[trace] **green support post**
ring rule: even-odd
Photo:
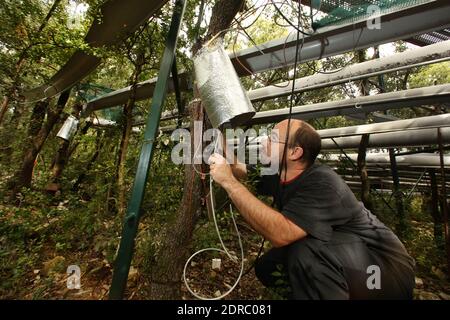
[[[167,88],[172,67],[175,57],[175,52],[178,35],[186,5],[186,0],[177,0],[175,4],[174,11],[165,47],[152,101],[151,108],[147,120],[146,127],[137,170],[131,196],[124,221],[120,245],[117,257],[115,261],[113,277],[108,299],[122,299],[126,286],[129,271],[133,254],[135,239],[139,223],[141,206],[144,195],[153,153],[153,148],[158,128],[164,101],[166,96]]]

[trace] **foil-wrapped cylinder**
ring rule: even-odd
[[[67,141],[71,140],[70,139],[75,133],[77,129],[79,121],[78,119],[71,115],[66,119],[66,120],[61,128],[57,133],[57,137],[61,138]]]
[[[247,95],[246,91],[243,87],[228,55],[220,42],[210,46],[206,46],[202,48],[194,58],[194,69],[198,90],[206,111],[213,127],[216,128],[222,128],[225,124],[234,128],[245,123],[255,115],[255,111],[250,100]]]

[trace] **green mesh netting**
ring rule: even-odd
[[[85,101],[89,101],[94,99],[105,94],[112,92],[113,90],[109,88],[93,84],[87,83],[83,83],[78,85],[77,90],[78,94],[81,99]],[[98,113],[101,118],[112,121],[117,122],[121,119],[122,115],[122,109],[121,105],[116,107],[113,107],[105,109],[99,110]]]
[[[116,106],[118,107],[113,107],[105,109],[100,110],[99,112],[102,118],[112,121],[117,122],[121,119],[123,112],[123,108],[120,106]]]
[[[357,20],[366,19],[370,17],[373,11],[367,9],[369,6],[374,5],[378,6],[380,13],[385,14],[402,9],[429,2],[433,0],[354,0],[311,0],[311,6],[314,8],[327,13],[326,17],[319,19],[313,23],[313,28],[315,29],[326,26],[333,25],[337,25],[356,22]]]

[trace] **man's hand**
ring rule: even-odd
[[[210,166],[210,173],[215,182],[224,187],[229,184],[236,180],[232,172],[231,166],[227,163],[225,158],[219,154],[215,153],[216,154],[211,155],[208,161]]]
[[[306,236],[306,232],[279,212],[268,206],[258,199],[243,185],[234,177],[230,165],[226,163],[226,159],[218,154],[213,154],[208,161],[210,165],[210,173],[213,179],[226,190],[230,198],[238,209],[241,214],[252,226],[257,232],[261,234],[267,239],[276,247],[280,247],[285,246]]]

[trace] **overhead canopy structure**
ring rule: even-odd
[[[450,84],[440,85],[399,91],[368,96],[362,96],[354,98],[337,101],[298,106],[292,108],[292,117],[306,120],[316,118],[363,113],[386,110],[405,107],[411,107],[430,104],[443,103],[448,103],[450,96]],[[281,109],[259,112],[246,124],[255,124],[274,123],[287,118],[289,114],[289,107]]]
[[[95,19],[84,40],[93,47],[109,46],[121,42],[153,15],[168,1],[166,0],[156,0],[152,1],[142,0],[129,0],[125,1],[109,0],[102,5],[101,10],[101,19]],[[69,88],[80,81],[92,72],[101,63],[101,59],[79,50],[78,49],[63,67],[51,78],[49,82],[41,86],[25,92],[23,94],[26,99],[33,101],[53,96]]]
[[[386,179],[387,180],[373,179],[375,180],[370,179],[370,185],[372,190],[379,194],[382,193],[393,194],[397,193],[393,189],[394,184],[392,180]],[[429,193],[431,188],[429,183],[420,183],[403,181],[403,179],[399,179],[401,180],[401,187],[411,189],[412,194],[417,195],[423,195],[424,191]],[[344,179],[346,183],[350,188],[354,192],[359,192],[361,189],[361,181],[354,181],[358,179],[356,176],[355,178],[351,179]],[[447,194],[447,199],[450,198]],[[352,179],[353,181],[348,181]]]
[[[313,75],[296,79],[293,91],[295,93],[336,85],[392,72],[410,68],[445,61],[450,58],[450,40],[425,47],[402,52],[360,63],[349,65],[339,70],[322,73],[317,73]],[[287,81],[279,84],[256,89],[248,92],[249,96],[252,101],[258,101],[271,99],[292,94],[292,85]]]
[[[124,105],[127,101],[131,92],[131,86],[126,87],[98,97],[89,101],[86,106],[85,114],[87,115],[93,111],[100,110],[120,105]],[[157,78],[154,78],[149,80],[144,81],[137,84],[135,89],[136,93],[135,97],[136,101],[147,99],[152,97],[153,95]],[[186,91],[191,89],[191,81],[189,75],[184,72],[178,75],[179,87],[180,91]],[[174,82],[171,77],[168,84],[168,92],[174,92],[175,90]]]
[[[329,74],[317,74],[295,80],[294,94],[306,91],[344,83],[413,67],[445,61],[450,59],[450,40],[432,45],[423,48],[419,48],[356,64],[353,64]],[[94,111],[125,104],[130,95],[131,87],[126,87],[90,100],[87,104],[87,114]],[[271,99],[292,94],[292,87],[289,81],[278,84],[248,91],[249,98],[254,102]],[[149,98],[153,95],[156,79],[153,79],[139,83],[136,89],[136,99],[139,100]],[[190,89],[189,83],[190,81],[187,73],[179,73],[180,90],[186,90]],[[168,91],[174,91],[173,83],[170,82]]]
[[[395,11],[403,7],[422,4],[431,0],[389,0],[385,1],[371,0],[303,0],[302,4],[307,5],[328,15],[314,22],[316,28],[325,26],[330,24],[334,25],[352,22],[358,19],[365,18],[370,21],[372,15],[381,13],[382,14]],[[405,40],[419,46],[424,46],[450,39],[450,29],[443,29],[430,32],[407,39]],[[376,4],[376,7],[371,6]]]
[[[354,50],[364,49],[368,47],[394,41],[407,39],[417,35],[441,29],[450,28],[450,3],[446,0],[437,0],[399,10],[380,16],[381,29],[369,29],[367,19],[362,19],[354,23],[350,23],[339,26],[321,27],[312,34],[301,39],[301,51],[300,62],[304,62],[332,56]],[[296,42],[296,35],[292,34],[285,38],[271,41],[252,48],[242,50],[231,57],[235,58],[234,64],[238,74],[246,75],[293,65],[295,60]]]

